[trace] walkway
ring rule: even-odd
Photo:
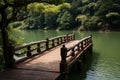
[[[17,65],[15,69],[5,70],[7,71],[0,72],[0,80],[54,80],[60,75],[59,70],[60,72],[59,68],[60,60],[61,60],[60,53],[60,48],[63,46],[61,45],[59,46],[58,46],[54,48],[44,52],[43,54],[39,55],[38,55],[27,60]],[[66,47],[69,47],[78,43],[78,40],[73,40],[75,41],[71,41],[67,43],[65,43]]]

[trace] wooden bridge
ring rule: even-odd
[[[49,39],[47,38],[46,40],[35,42],[30,43],[22,46],[18,46],[16,47],[11,44],[10,43],[9,47],[8,47],[10,51],[9,52],[9,65],[10,69],[8,69],[2,72],[0,72],[0,80],[67,80],[67,76],[69,72],[71,67],[76,63],[74,62],[78,62],[78,65],[80,69],[81,63],[85,57],[88,53],[92,53],[92,36],[89,36],[84,38],[80,40],[75,40],[75,35],[73,34],[67,35],[69,34],[65,35],[64,35],[56,37]],[[18,56],[20,57],[17,57]]]

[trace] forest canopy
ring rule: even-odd
[[[106,30],[120,30],[119,24],[120,22],[120,4],[119,0],[65,0],[62,4],[56,5],[57,4],[39,3],[37,2],[29,4],[27,7],[27,11],[20,11],[18,16],[17,16],[19,21],[20,15],[20,14],[27,13],[28,18],[24,20],[21,20],[15,24],[13,22],[13,27],[19,27],[22,29],[52,29],[61,30],[70,29],[87,30],[96,31],[101,30],[105,31]],[[23,15],[26,16],[26,14]]]

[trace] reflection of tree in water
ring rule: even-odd
[[[86,57],[86,59],[83,63],[82,67],[82,71],[81,72],[77,69],[77,65],[76,64],[72,67],[69,75],[69,79],[67,80],[86,80],[87,74],[88,71],[94,69],[92,68],[96,66],[94,65],[98,63],[99,55],[99,53],[95,52],[92,53],[94,54],[88,54]]]

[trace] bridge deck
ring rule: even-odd
[[[60,73],[59,72],[59,65],[61,57],[60,56],[60,50],[61,46],[62,45],[58,46],[45,52],[40,55],[38,55],[27,60],[17,65],[15,69],[9,70],[2,72],[0,72],[0,79],[3,80],[54,80],[58,77]],[[75,41],[71,41],[67,43],[65,43],[66,47],[69,47],[78,42],[78,40],[73,40]]]

